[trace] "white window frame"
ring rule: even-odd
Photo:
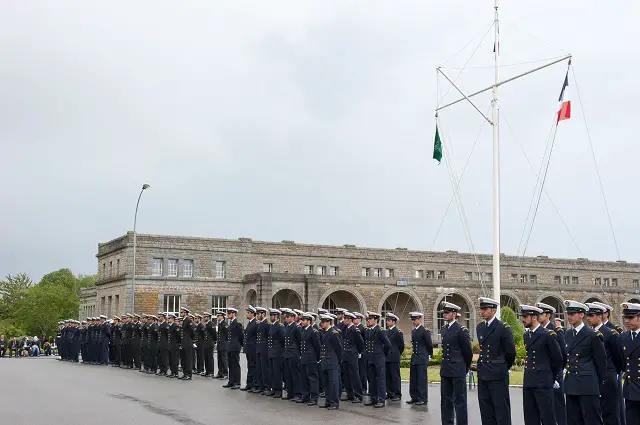
[[[579,277],[575,276],[572,276],[571,281],[572,284],[577,284],[575,285],[579,284]]]
[[[436,278],[435,271],[433,270],[426,270],[425,277],[427,279],[434,279]]]
[[[194,265],[194,261],[189,259],[183,261],[182,274],[183,277],[189,277],[187,278],[193,277]]]
[[[594,285],[599,286],[603,285],[602,284],[602,279],[598,277],[594,278]]]
[[[326,266],[317,266],[316,269],[316,274],[319,275],[326,275]]]
[[[611,286],[613,287],[617,287],[618,285],[618,278],[611,278]]]
[[[438,271],[437,278],[439,280],[444,280],[446,276],[445,271],[441,270],[442,271]]]
[[[424,279],[424,271],[422,270],[415,270],[414,273],[414,277],[417,279]]]
[[[529,278],[530,283],[537,283],[537,275],[530,275]]]
[[[273,263],[263,263],[263,272],[265,273],[269,273],[273,272]]]
[[[215,278],[218,279],[224,279],[227,277],[226,268],[226,261],[216,261],[215,264]]]
[[[608,286],[606,287],[610,286],[610,278],[603,278],[603,286]]]
[[[152,261],[152,266],[151,275],[154,276],[163,276],[163,259],[161,258],[153,258]]]
[[[528,283],[528,275],[526,274],[521,274],[519,278],[520,283]]]
[[[395,277],[395,269],[390,268],[386,268],[388,269],[385,269],[385,277],[387,278],[391,278]]]
[[[168,259],[167,272],[167,276],[172,277],[177,277],[178,275],[178,267],[179,261],[176,259]]]
[[[632,287],[635,288],[640,288],[640,279],[633,279],[632,282]]]
[[[367,267],[363,267],[361,271],[361,276],[364,277],[371,277],[371,269]]]
[[[216,315],[218,311],[222,311],[226,313],[227,311],[228,296],[224,295],[214,295],[211,299],[211,309],[212,315]]]
[[[329,275],[332,276],[337,276],[339,272],[339,267],[337,266],[329,266]]]
[[[173,294],[164,294],[163,305],[164,312],[168,313],[179,314],[181,301],[181,295]]]
[[[313,275],[314,273],[314,266],[312,265],[305,265],[305,275]]]
[[[382,277],[382,268],[374,268],[373,272],[373,276],[376,277]]]

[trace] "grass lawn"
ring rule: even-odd
[[[428,382],[440,382],[440,366],[429,366],[428,369]],[[510,385],[523,385],[523,370],[512,370],[510,376]],[[401,368],[400,371],[402,380],[408,380],[409,378],[410,372],[409,368]]]

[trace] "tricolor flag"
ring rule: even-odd
[[[568,91],[569,87],[568,80],[568,69],[567,71],[559,98],[559,107],[558,112],[557,123],[562,120],[569,119],[571,116],[571,103],[569,99]]]

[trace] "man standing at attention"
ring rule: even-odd
[[[509,325],[503,324],[499,319],[495,317],[499,302],[482,296],[479,300],[481,316],[484,320],[477,325],[476,333],[480,346],[480,354],[477,365],[478,389],[478,398],[482,425],[511,425],[511,413],[509,391],[509,371],[515,360],[516,354],[514,339]]]
[[[623,396],[625,400],[625,408],[626,420],[628,425],[640,423],[640,304],[630,303],[621,304],[624,323],[627,330],[620,337],[620,343],[622,347],[624,359],[626,367],[626,377],[623,388]]]

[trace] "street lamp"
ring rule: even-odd
[[[138,208],[142,194],[146,189],[150,188],[150,185],[145,183],[143,185],[137,201],[134,218],[133,237],[133,275],[132,280],[131,303],[131,311],[134,315],[135,305],[135,289],[136,267],[136,228],[137,216]]]

